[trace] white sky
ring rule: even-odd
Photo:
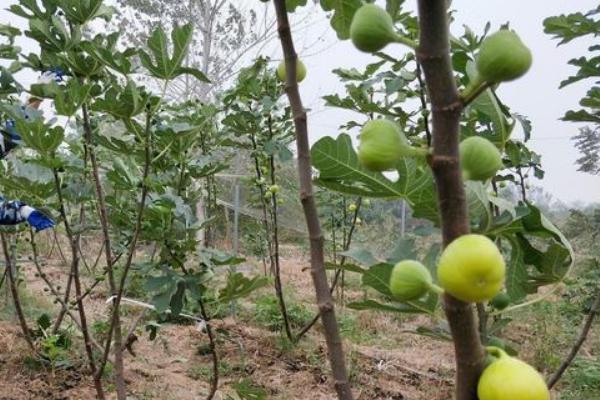
[[[539,185],[559,199],[568,202],[580,201],[589,202],[600,202],[600,177],[577,172],[574,162],[579,155],[568,138],[578,133],[578,125],[559,121],[566,110],[578,108],[578,101],[590,87],[590,82],[584,82],[558,91],[558,83],[576,70],[567,64],[568,59],[583,55],[591,41],[578,41],[556,48],[556,42],[543,33],[542,21],[545,17],[578,11],[586,11],[597,7],[597,0],[579,0],[575,1],[557,0],[454,0],[452,6],[457,11],[452,29],[455,34],[462,34],[464,24],[468,25],[476,32],[481,32],[487,21],[492,22],[492,31],[508,21],[534,53],[534,63],[528,74],[521,79],[501,86],[498,94],[514,111],[529,116],[533,125],[532,139],[529,145],[542,156],[543,167],[546,171],[546,176],[542,181],[534,180],[534,184]],[[334,32],[329,28],[326,14],[320,11],[312,13],[310,23],[306,29],[296,32],[295,39],[308,70],[307,79],[302,83],[301,90],[305,103],[312,111],[308,118],[311,143],[326,135],[334,136],[338,135],[338,127],[354,116],[341,110],[324,108],[321,96],[334,93],[343,93],[343,86],[330,71],[335,68],[360,68],[374,60],[372,56],[356,51],[348,41],[342,42],[336,40]],[[11,23],[22,28],[22,20],[0,9],[0,23]],[[280,57],[279,46],[277,42],[266,54],[275,58]],[[3,8],[16,4],[17,0],[0,0]],[[406,51],[403,47],[385,49],[392,54]],[[407,6],[414,8],[416,0],[406,0]],[[237,0],[241,5],[254,0]],[[321,44],[313,45],[317,38]]]

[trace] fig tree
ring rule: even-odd
[[[451,295],[465,302],[479,302],[489,300],[495,296],[503,286],[506,268],[504,259],[495,243],[485,236],[476,234],[468,234],[460,237],[451,242],[443,251],[438,264],[437,273],[440,285]]]
[[[385,119],[376,119],[368,122],[364,125],[359,136],[360,142],[358,150],[358,160],[369,170],[378,172],[393,169],[402,158],[408,156],[422,156],[426,154],[426,150],[411,147],[406,137],[397,124],[392,121]]]
[[[550,400],[550,392],[543,378],[538,371],[528,364],[514,357],[507,355],[502,349],[495,347],[489,347],[485,349],[497,359],[486,367],[483,372],[478,383],[477,392],[479,400]]]
[[[476,62],[477,71],[481,80],[490,83],[496,83],[514,80],[525,74],[529,69],[532,63],[532,55],[530,51],[523,43],[519,37],[515,32],[509,30],[503,29],[487,37],[482,43],[480,47]]]
[[[307,71],[305,66],[303,62],[297,57],[296,70],[296,81],[299,83],[303,81],[306,76]],[[287,76],[285,64],[285,60],[280,62],[277,68],[276,74],[279,80],[286,83]]]
[[[495,176],[498,170],[502,169],[504,165],[502,161],[502,157],[500,152],[494,144],[485,138],[478,136],[472,136],[460,142],[460,162],[464,178],[468,180],[485,181]]]
[[[371,53],[381,50],[390,43],[398,41],[398,34],[395,32],[392,18],[386,10],[374,4],[365,4],[356,11],[353,17],[350,27],[350,37],[356,48],[362,51]]]

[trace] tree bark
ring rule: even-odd
[[[298,169],[300,184],[300,196],[309,233],[311,258],[311,272],[321,318],[324,328],[329,358],[334,378],[335,389],[340,400],[352,400],[353,398],[346,368],[344,352],[335,314],[333,299],[330,293],[324,263],[324,239],[321,229],[313,193],[312,178],[312,172],[306,113],[303,107],[296,79],[296,66],[297,56],[292,37],[286,8],[285,0],[274,0],[277,18],[278,30],[285,59],[287,79],[286,86],[286,92],[292,109],[295,127],[298,158]]]
[[[446,0],[419,0],[418,5],[419,10],[420,42],[417,52],[418,61],[422,66],[432,106],[432,118],[433,154],[430,160],[437,188],[444,247],[460,236],[469,233],[469,223],[466,199],[459,162],[459,126],[462,104],[459,98],[450,57],[449,34],[449,25]],[[444,295],[444,308],[454,341],[457,374],[456,379],[456,400],[477,400],[476,388],[478,380],[483,369],[485,356],[480,339],[477,320],[472,305],[461,301],[449,295]]]

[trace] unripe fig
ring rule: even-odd
[[[441,286],[451,295],[465,302],[479,302],[492,299],[502,288],[504,281],[506,268],[504,259],[495,243],[485,236],[476,234],[468,234],[460,237],[451,242],[443,251],[438,264],[437,275]]]
[[[370,207],[371,205],[371,200],[367,198],[366,198],[362,200],[362,205],[365,207]]]
[[[303,81],[306,76],[307,71],[305,66],[301,60],[297,58],[296,69],[296,80],[298,83]],[[285,59],[278,65],[277,69],[276,74],[279,80],[286,83],[287,77],[285,63]]]
[[[490,302],[491,306],[498,310],[502,310],[506,308],[510,304],[511,300],[510,295],[509,297],[507,293],[501,292],[496,295]]]
[[[429,291],[432,284],[432,277],[429,271],[424,265],[417,261],[411,260],[404,260],[395,265],[391,273],[389,285],[391,293],[396,300],[403,301],[408,301],[415,300],[423,296]]]
[[[271,192],[273,194],[279,193],[280,189],[279,185],[274,184],[276,185],[271,185],[269,188],[269,192]]]
[[[381,50],[387,45],[398,40],[398,34],[395,32],[392,17],[382,8],[374,4],[365,4],[356,11],[353,17],[350,27],[350,37],[356,48],[362,51],[371,53]]]
[[[464,178],[468,180],[484,181],[495,176],[498,170],[503,168],[502,156],[496,146],[488,140],[479,136],[472,136],[460,142],[460,160]]]
[[[546,384],[542,376],[533,367],[522,361],[506,354],[502,349],[495,347],[488,347],[487,350],[498,358],[485,368],[478,383],[477,392],[479,400],[550,400],[550,393]]]
[[[513,80],[518,78],[525,74],[529,69],[532,63],[532,55],[530,51],[523,43],[519,37],[515,32],[505,29],[497,32],[489,36],[482,42],[477,58],[476,63],[478,74],[480,79],[489,83],[496,83]]]
[[[357,205],[353,203],[351,203],[348,207],[348,211],[351,212],[355,212],[357,209]]]
[[[397,124],[392,121],[385,119],[376,119],[368,122],[364,125],[359,136],[360,142],[358,150],[358,159],[367,169],[378,172],[393,169],[403,156],[415,156],[424,155],[426,150],[411,147],[406,137]]]

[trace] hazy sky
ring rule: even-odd
[[[499,95],[514,111],[528,116],[534,125],[530,146],[541,155],[546,175],[543,181],[533,180],[534,184],[541,186],[560,200],[593,202],[600,201],[600,177],[577,172],[574,162],[579,155],[568,138],[578,133],[578,125],[558,120],[567,110],[577,108],[579,100],[585,93],[591,82],[583,82],[559,91],[558,83],[576,70],[567,64],[568,59],[583,55],[590,41],[578,41],[560,47],[543,32],[542,22],[545,17],[565,13],[588,10],[598,6],[597,0],[579,0],[575,1],[557,0],[454,0],[452,6],[457,11],[452,29],[457,36],[462,33],[464,23],[477,32],[481,32],[487,21],[491,21],[493,31],[508,20],[534,54],[533,67],[525,77],[500,87]],[[353,116],[337,109],[328,109],[323,106],[322,96],[334,93],[343,93],[343,86],[330,71],[335,68],[360,68],[375,59],[371,56],[357,51],[348,41],[342,42],[335,39],[335,34],[329,27],[326,14],[320,10],[311,13],[308,23],[302,22],[305,27],[295,34],[295,39],[308,70],[307,79],[302,83],[301,90],[306,106],[312,110],[309,116],[309,128],[312,143],[322,136],[338,134],[338,127]],[[22,20],[0,9],[0,23],[10,22],[22,28]],[[266,52],[273,58],[281,57],[279,43],[274,43]],[[391,54],[407,51],[402,46],[386,48]],[[16,4],[17,0],[0,0],[3,8]],[[406,5],[414,8],[416,0],[406,0]],[[250,0],[233,0],[246,6]]]

